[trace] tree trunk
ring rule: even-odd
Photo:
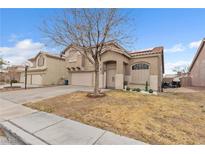
[[[99,62],[96,62],[95,65],[95,84],[94,91],[94,95],[98,95],[99,93]]]

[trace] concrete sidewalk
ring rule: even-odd
[[[32,112],[34,113],[27,114],[23,116],[5,121],[1,122],[0,126],[12,133],[14,133],[16,138],[20,140],[26,144],[38,144],[61,145],[92,145],[96,144],[107,145],[141,145],[145,143],[132,139],[122,136],[117,135],[108,131],[107,131],[87,125],[71,120],[67,119],[51,114],[43,112]]]
[[[35,144],[40,145],[44,144],[67,145],[71,145],[69,144],[76,145],[85,145],[104,144],[102,145],[133,144],[137,145],[141,144],[145,144],[145,143],[132,139],[122,136],[117,135],[111,132],[97,128],[78,122],[61,117],[51,114],[31,109],[21,105],[18,98],[15,101],[13,94],[18,94],[14,96],[18,96],[20,94],[17,92],[15,93],[6,94],[10,96],[9,99],[4,99],[6,95],[4,97],[0,97],[0,127],[4,128],[8,133],[13,135],[17,139],[25,144]],[[29,97],[28,98],[26,94],[24,100],[32,101],[33,97]],[[55,93],[53,92],[47,93],[46,98],[50,94]],[[76,91],[76,88],[70,90],[70,92]],[[27,93],[33,93],[33,91],[29,91]],[[35,90],[33,94],[36,94]],[[60,93],[61,95],[64,91]]]

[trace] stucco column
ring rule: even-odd
[[[100,63],[99,74],[99,88],[105,88],[104,85],[105,85],[104,82],[104,63],[102,63],[104,62]]]
[[[123,89],[124,87],[124,65],[123,61],[117,61],[116,64],[116,68],[115,83],[115,88],[118,89]]]

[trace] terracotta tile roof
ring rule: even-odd
[[[156,55],[161,55],[162,59],[162,72],[164,73],[165,72],[164,69],[164,53],[163,55],[164,48],[162,47],[154,47],[154,48],[142,50],[140,51],[133,51],[129,52],[129,55],[133,58],[138,57],[136,56],[141,56]]]
[[[159,54],[163,54],[163,47],[156,47],[154,48],[148,49],[137,51],[133,51],[129,52],[131,56],[139,56],[144,55]]]

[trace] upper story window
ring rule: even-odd
[[[45,61],[43,56],[41,55],[38,59],[38,66],[43,66],[44,65],[44,61]]]
[[[145,63],[138,63],[132,66],[132,70],[136,70],[149,69],[149,65]]]

